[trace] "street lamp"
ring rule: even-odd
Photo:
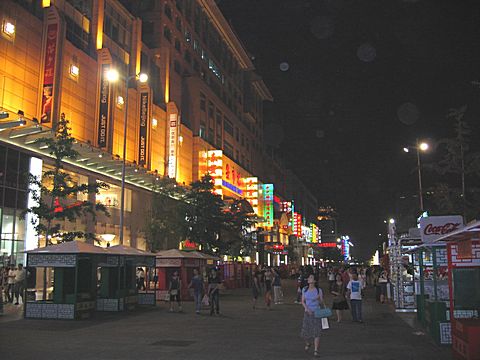
[[[141,73],[137,75],[132,75],[125,78],[125,95],[124,122],[123,144],[122,165],[121,192],[120,226],[119,243],[123,246],[124,230],[124,218],[125,196],[125,183],[126,161],[126,153],[127,131],[128,98],[129,82],[134,79],[142,83],[146,83],[148,80],[148,75],[144,73]],[[117,82],[120,78],[119,72],[115,69],[109,69],[106,74],[107,80],[110,82]]]
[[[417,138],[415,147],[405,147],[404,146],[403,151],[407,153],[412,149],[416,149],[417,161],[417,171],[418,173],[419,191],[420,210],[422,214],[424,212],[423,197],[422,183],[421,172],[420,151],[426,152],[429,148],[429,144],[425,142],[419,142]]]

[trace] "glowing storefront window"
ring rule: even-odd
[[[96,202],[100,203],[107,207],[113,208],[120,209],[121,195],[121,187],[112,184],[108,184],[110,188],[105,190],[101,188],[99,192],[96,196]],[[131,211],[131,203],[132,193],[130,189],[125,189],[125,211]]]

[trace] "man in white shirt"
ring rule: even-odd
[[[13,303],[14,293],[14,284],[15,280],[16,270],[13,265],[10,265],[7,275],[7,301],[11,303]]]
[[[362,291],[364,287],[363,282],[358,280],[358,275],[355,271],[352,274],[352,280],[348,283],[347,288],[347,294],[350,299],[351,310],[353,321],[363,323],[362,314]]]
[[[15,274],[14,286],[15,296],[16,300],[15,305],[19,305],[19,296],[23,297],[22,298],[22,303],[24,303],[25,297],[24,299],[24,295],[26,280],[26,271],[23,267],[23,264],[19,264],[17,270]]]

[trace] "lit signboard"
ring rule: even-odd
[[[249,202],[253,209],[255,213],[255,214],[259,215],[258,210],[259,203],[258,198],[259,198],[258,179],[257,177],[249,177],[244,179],[244,195],[245,199]]]
[[[230,195],[234,194],[238,196],[244,196],[245,189],[245,178],[243,175],[244,170],[240,168],[234,162],[224,155],[222,150],[213,150],[200,153],[199,174],[200,177],[207,173],[213,178],[215,186],[215,193],[222,196],[225,195]],[[258,193],[257,195],[257,203],[258,201]]]
[[[319,231],[318,227],[314,224],[312,223],[310,227],[311,233],[310,241],[313,243],[318,243],[318,237]]]
[[[318,243],[317,245],[318,247],[327,248],[333,248],[337,247],[337,244],[335,243]]]
[[[302,214],[296,213],[294,213],[295,220],[295,224],[293,229],[294,232],[297,237],[302,237]]]
[[[149,94],[143,91],[140,95],[141,102],[140,107],[140,117],[139,136],[138,159],[138,165],[143,166],[147,164],[147,149],[148,125],[149,121],[148,120],[149,98]]]
[[[345,261],[348,261],[350,258],[350,245],[349,236],[342,236],[341,239],[341,245],[342,255]]]
[[[223,195],[222,187],[223,163],[223,154],[221,150],[213,150],[207,152],[207,171],[213,179],[214,185],[214,193],[219,195]]]
[[[273,219],[274,219],[273,195],[274,191],[274,185],[272,184],[264,184],[263,186],[262,184],[263,192],[263,216],[265,220],[264,225],[264,226],[268,227],[272,227],[274,223]]]
[[[177,154],[178,132],[178,113],[174,113],[169,115],[168,120],[169,122],[168,127],[169,125],[168,146],[169,150],[168,157],[168,178],[176,178],[177,166]]]

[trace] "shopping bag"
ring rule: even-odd
[[[169,302],[170,300],[170,294],[171,293],[167,292],[164,297],[164,301],[165,301]]]
[[[203,306],[207,306],[211,305],[209,303],[209,299],[208,295],[205,294],[202,299],[202,302],[201,302]]]
[[[322,330],[330,329],[329,328],[329,323],[327,318],[322,318],[321,320],[322,326]]]
[[[327,318],[331,316],[332,316],[332,312],[330,308],[324,307],[325,308],[320,308],[316,309],[314,314],[315,318]]]

